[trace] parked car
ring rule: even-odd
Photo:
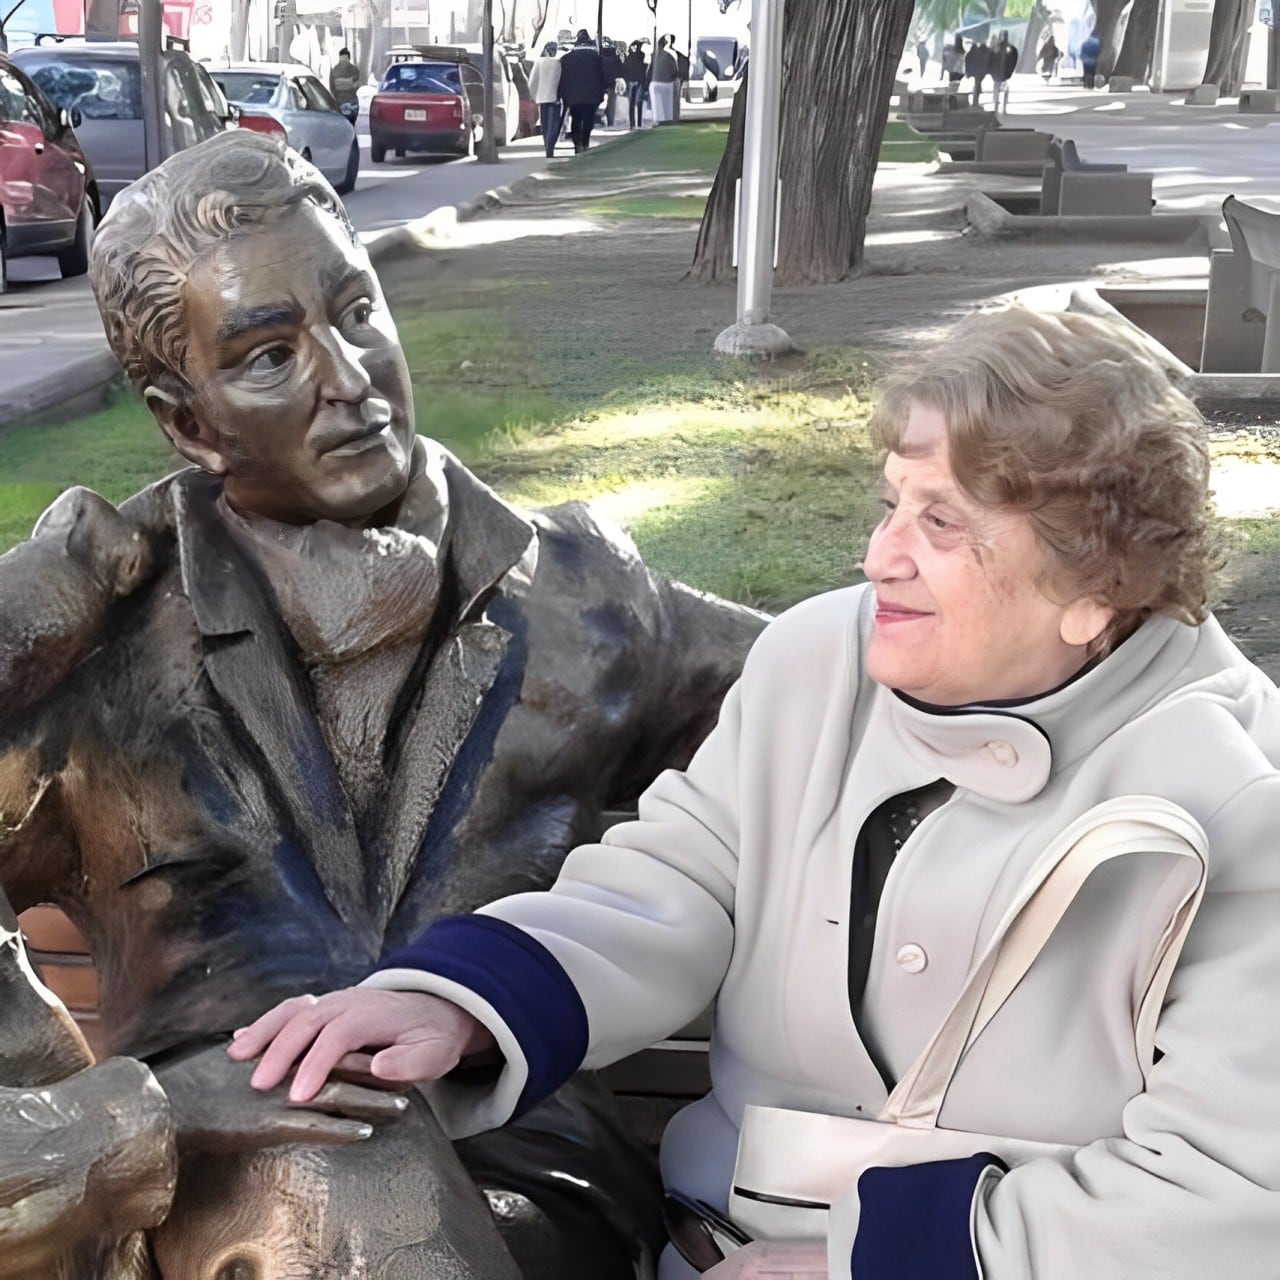
[[[335,98],[309,68],[299,64],[243,63],[210,68],[210,75],[231,103],[250,112],[269,114],[285,127],[291,147],[315,164],[341,195],[350,192],[356,185],[360,159],[360,150],[353,121],[341,111]]]
[[[29,77],[4,56],[0,54],[0,294],[7,288],[7,260],[18,256],[56,254],[62,276],[69,277],[86,273],[93,231],[99,216],[99,196],[93,172],[72,128],[78,113],[57,110]]]
[[[474,107],[467,97],[466,77],[479,78],[473,67],[463,61],[398,61],[390,65],[368,109],[372,161],[382,163],[389,149],[402,156],[409,151],[458,156],[470,154],[478,128]]]
[[[116,194],[145,173],[141,82],[138,45],[133,42],[103,42],[69,38],[46,42],[43,37],[35,46],[13,51],[11,57],[16,66],[30,76],[56,108],[81,113],[76,135],[95,172],[104,214]],[[215,114],[213,101],[201,80],[202,69],[180,48],[162,50],[162,88],[165,111],[161,131],[161,153],[167,156],[221,132],[231,121]]]
[[[461,68],[463,84],[474,120],[483,121],[483,53],[481,44],[468,45],[435,45],[395,46],[388,53],[388,69],[397,63],[419,61],[452,62]],[[494,95],[494,133],[497,146],[506,145],[509,135],[508,120],[519,122],[519,95],[513,83],[509,66],[499,47],[495,45],[493,57]]]

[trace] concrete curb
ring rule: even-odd
[[[125,378],[124,371],[110,350],[104,348],[67,361],[59,370],[57,376],[26,384],[8,392],[0,406],[0,430],[8,426],[43,422],[90,412],[102,407],[111,388]]]
[[[975,233],[991,239],[1014,238],[1051,242],[1066,239],[1095,239],[1102,241],[1182,242],[1193,240],[1207,244],[1213,242],[1216,219],[1209,215],[1193,214],[1153,214],[1142,216],[1072,216],[1052,217],[1011,214],[984,193],[974,191],[966,200],[966,218]]]

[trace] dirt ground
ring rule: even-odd
[[[460,225],[426,252],[391,263],[381,271],[393,300],[404,291],[502,309],[506,330],[527,344],[530,368],[545,385],[608,381],[608,368],[621,357],[664,368],[693,351],[710,351],[717,333],[734,319],[735,295],[730,286],[703,286],[685,279],[698,226],[694,219],[589,216],[583,212],[604,196],[637,189],[668,195],[706,194],[706,175],[643,175],[635,185],[576,177],[572,162],[518,186],[504,204]],[[1204,275],[1205,242],[1066,241],[1052,244],[984,238],[965,225],[966,182],[927,174],[922,166],[882,166],[868,228],[865,271],[841,284],[775,291],[773,317],[808,356],[807,371],[827,353],[860,347],[870,375],[895,353],[930,342],[958,318],[989,300],[1036,285],[1137,280],[1156,274]],[[1264,536],[1231,554],[1218,611],[1225,626],[1274,680],[1280,675],[1280,546],[1273,552]],[[1250,417],[1260,459],[1280,437],[1280,422]],[[799,359],[778,361],[759,375],[782,386],[802,366]],[[1219,420],[1213,434],[1219,442],[1245,433]],[[848,378],[847,350],[839,376]]]

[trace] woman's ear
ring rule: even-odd
[[[206,428],[194,415],[184,394],[151,383],[142,391],[144,401],[163,432],[178,452],[188,461],[205,471],[217,475],[225,474],[228,468],[217,433]]]
[[[1115,610],[1092,597],[1081,597],[1065,607],[1060,622],[1060,636],[1065,644],[1077,647],[1091,646],[1104,632],[1115,616]]]

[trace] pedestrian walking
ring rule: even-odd
[[[536,60],[529,78],[529,89],[539,110],[540,124],[546,157],[552,157],[562,127],[563,113],[560,97],[561,66],[556,41],[552,40],[544,45],[541,56]]]
[[[984,40],[980,40],[975,44],[971,45],[965,57],[965,74],[973,80],[973,107],[980,107],[984,81],[991,71],[991,51]]]
[[[925,75],[929,59],[929,44],[923,37],[917,41],[916,50],[919,66],[919,74],[922,81]]]
[[[622,58],[620,57],[614,44],[611,40],[606,39],[602,41],[601,59],[606,85],[605,110],[605,122],[608,127],[614,126],[617,101],[618,96],[626,92]],[[623,87],[618,89],[621,82]]]
[[[690,74],[690,62],[688,56],[677,48],[675,33],[667,35],[667,47],[676,61],[677,67],[677,74],[673,86],[673,103],[672,118],[675,122],[681,119],[681,107],[683,96]]]
[[[1101,42],[1095,28],[1081,45],[1080,56],[1083,75],[1083,89],[1092,90],[1096,87],[1096,73],[1101,50]]]
[[[963,39],[961,35],[957,33],[952,44],[944,46],[942,61],[944,75],[953,89],[964,79],[966,55]]]
[[[674,86],[678,76],[678,62],[667,46],[667,36],[659,37],[658,46],[651,63],[649,91],[654,124],[674,120]]]
[[[602,61],[588,30],[580,29],[577,33],[574,47],[560,59],[559,96],[568,111],[570,122],[570,134],[576,154],[588,150],[596,111],[605,97],[606,85]]]
[[[1040,49],[1037,57],[1040,64],[1041,75],[1045,83],[1049,82],[1061,54],[1051,33]]]
[[[1017,66],[1019,51],[1009,40],[1007,32],[1001,31],[997,45],[991,50],[990,64],[993,82],[993,107],[994,111],[1008,110],[1009,92],[1009,82]]]
[[[623,62],[623,77],[627,86],[629,127],[633,129],[642,127],[648,67],[641,41],[637,40],[630,44],[627,55]]]
[[[330,71],[330,89],[339,106],[351,102],[358,102],[357,92],[360,81],[360,72],[352,61],[349,49],[344,47],[339,50],[338,60]]]

